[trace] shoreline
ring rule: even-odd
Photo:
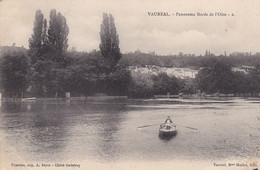
[[[126,96],[100,96],[76,97],[64,98],[66,97],[60,98],[62,97],[57,98],[53,97],[54,98],[37,98],[35,97],[34,99],[28,98],[4,98],[0,99],[0,102],[10,101],[15,102],[27,102],[46,101],[93,101],[97,101],[116,100],[168,100],[166,99],[172,100],[174,99],[179,100],[177,99],[183,100],[187,100],[191,99],[196,100],[226,100],[239,99],[256,100],[260,100],[260,96],[246,96],[248,97],[242,96],[205,96],[187,95],[183,96],[171,95],[170,96],[166,95],[155,95],[154,97],[146,98],[134,98]]]

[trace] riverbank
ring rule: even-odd
[[[29,98],[4,98],[0,99],[0,101],[9,101],[26,102],[45,101],[51,100],[51,101],[55,100],[60,101],[66,100],[67,101],[100,101],[105,100],[124,99],[141,99],[139,98],[130,98],[127,96],[90,96],[84,97],[86,96],[82,96],[80,97],[60,98],[35,98],[37,97]],[[146,98],[147,99],[202,99],[212,100],[227,99],[225,100],[237,98],[248,99],[260,99],[260,94],[259,96],[239,95],[229,94],[225,94],[213,95],[215,94],[209,95],[199,95],[193,94],[195,95],[154,95],[154,97]]]
[[[42,101],[55,100],[59,101],[60,100],[67,100],[74,101],[72,100],[79,101],[96,100],[105,100],[122,99],[128,99],[128,97],[126,96],[90,96],[84,97],[86,96],[82,96],[80,97],[61,98],[38,98],[34,97],[30,98],[2,98],[0,101],[2,100],[3,101],[14,101],[23,102],[27,102]]]

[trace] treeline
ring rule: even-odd
[[[237,71],[237,72],[232,71],[232,64],[227,57],[219,57],[205,57],[206,62],[202,64],[200,69],[195,79],[179,79],[174,76],[169,76],[165,73],[161,73],[157,75],[152,75],[139,72],[134,72],[132,75],[133,82],[130,91],[130,95],[137,97],[151,97],[154,95],[165,95],[168,93],[173,95],[182,94],[216,94],[233,94],[237,96],[260,96],[260,65],[256,65],[256,67],[252,67],[248,72]]]
[[[58,97],[63,97],[64,93],[70,91],[72,96],[89,95],[94,95],[98,93],[103,93],[109,95],[127,95],[134,98],[147,98],[156,95],[166,95],[167,93],[176,95],[181,93],[186,94],[193,94],[199,91],[208,94],[219,93],[241,95],[258,95],[260,92],[260,66],[257,65],[246,73],[242,72],[233,72],[231,68],[233,64],[228,57],[218,56],[204,57],[203,62],[199,65],[200,69],[198,74],[195,79],[180,79],[174,76],[168,76],[165,72],[158,75],[152,75],[139,72],[132,72],[131,74],[121,62],[123,58],[121,58],[119,64],[114,67],[112,71],[108,68],[100,51],[85,52],[67,51],[64,55],[66,60],[67,66],[63,68],[55,68],[52,62],[48,60],[44,62],[39,60],[37,64],[41,64],[40,70],[34,76],[40,75],[39,79],[43,81],[39,85],[38,93],[32,89],[32,82],[28,78],[31,74],[31,68],[28,57],[22,53],[19,56],[18,54],[5,56],[2,61],[2,69],[7,76],[2,76],[7,79],[1,82],[10,82],[5,85],[5,94],[9,96],[13,93],[17,96],[21,97],[22,91],[32,96],[45,97],[55,97],[56,93]]]
[[[8,54],[1,58],[1,90],[5,97],[28,97],[32,96],[39,97],[63,97],[66,92],[71,92],[71,96],[87,95],[91,95],[99,93],[103,93],[109,95],[127,95],[128,91],[128,86],[131,79],[130,72],[125,68],[118,64],[121,57],[119,45],[119,37],[116,30],[113,15],[104,13],[103,20],[100,29],[100,51],[94,51],[90,53],[79,53],[75,51],[68,51],[68,40],[69,28],[66,22],[66,18],[54,9],[50,11],[49,23],[40,10],[36,11],[34,23],[33,33],[29,41],[29,49],[27,54],[21,53],[16,53],[12,55]]]
[[[69,28],[67,24],[66,19],[62,14],[53,9],[50,12],[49,22],[44,16],[40,10],[36,11],[32,36],[29,40],[29,50],[16,50],[14,54],[9,51],[0,58],[0,85],[1,91],[5,97],[64,97],[65,92],[71,92],[72,96],[105,94],[106,95],[127,95],[134,98],[146,98],[154,95],[179,94],[193,94],[199,91],[207,94],[218,93],[247,94],[258,95],[260,92],[260,56],[258,53],[254,55],[247,53],[234,53],[228,56],[217,56],[207,51],[204,56],[189,55],[180,53],[174,56],[161,56],[157,55],[153,52],[147,54],[137,51],[133,53],[121,54],[119,46],[119,36],[117,33],[113,15],[104,13],[103,20],[100,27],[100,46],[98,51],[94,50],[90,52],[78,52],[74,50],[68,50],[68,40]],[[182,79],[162,73],[158,75],[152,75],[139,72],[130,72],[126,66],[133,66],[152,65],[174,67],[188,67],[200,69],[198,74],[195,79]],[[242,72],[233,72],[231,68],[235,66],[241,66],[248,65],[255,66],[246,73]]]
[[[214,93],[235,94],[247,94],[257,96],[260,92],[260,64],[258,64],[254,67],[250,68],[247,73],[239,71],[233,72],[230,67],[234,64],[229,60],[225,58],[214,57],[209,60],[205,65],[205,67],[201,69],[195,79],[195,86],[203,92],[210,94]]]
[[[213,54],[208,54],[196,56],[195,54],[184,54],[180,52],[178,55],[158,55],[153,52],[148,53],[144,53],[139,50],[136,51],[132,53],[123,54],[122,60],[120,62],[126,65],[131,66],[153,65],[165,67],[186,67],[199,69],[201,67],[211,58],[218,57],[222,58],[225,57],[227,61],[232,63],[232,66],[237,67],[244,65],[255,66],[260,63],[260,53],[253,54],[247,53],[233,53],[228,56],[220,55],[221,56],[216,56]]]
[[[132,73],[132,80],[130,85],[129,94],[130,97],[139,98],[149,98],[154,96],[155,95],[165,95],[169,94],[173,95],[177,95],[181,93],[186,94],[194,94],[195,87],[193,86],[194,84],[194,79],[180,79],[174,76],[168,76],[167,73],[160,73],[157,75],[152,75],[146,74],[139,72],[136,72]]]

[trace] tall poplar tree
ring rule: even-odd
[[[57,61],[58,63],[61,58],[63,53],[67,51],[68,45],[68,40],[69,28],[66,22],[66,18],[60,13],[57,13],[55,9],[52,9],[50,12],[50,16],[48,34],[48,45],[51,55],[55,55],[51,57],[56,57],[53,59]]]
[[[39,58],[42,55],[43,51],[42,52],[43,38],[42,40],[44,25],[44,16],[41,11],[42,10],[37,10],[35,16],[33,32],[30,39],[29,40],[29,53],[31,60],[32,63],[35,63]]]
[[[101,26],[100,34],[101,42],[99,46],[102,55],[105,60],[105,62],[106,66],[110,69],[113,69],[117,64],[121,57],[121,55],[119,45],[119,37],[117,33],[116,27],[114,22],[114,18],[111,14],[103,13],[103,20]]]
[[[68,38],[69,29],[66,22],[66,18],[61,14],[57,13],[55,9],[50,10],[49,28],[47,22],[40,10],[36,11],[33,32],[32,36],[29,40],[29,46],[30,48],[29,53],[31,60],[31,67],[29,75],[32,93],[37,96],[51,96],[57,91],[55,88],[59,82],[58,82],[56,73],[60,70],[63,72],[63,70],[66,66],[65,52],[67,51],[68,45]]]

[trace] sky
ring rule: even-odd
[[[260,52],[260,1],[256,0],[190,0],[0,0],[0,46],[10,46],[14,43],[18,46],[23,46],[28,48],[28,40],[31,36],[33,29],[33,23],[36,10],[40,9],[43,13],[45,18],[49,20],[49,11],[54,8],[66,17],[70,32],[68,37],[69,41],[69,48],[75,47],[79,51],[90,51],[94,49],[99,49],[100,37],[99,35],[103,12],[110,13],[114,16],[116,28],[119,35],[121,53],[133,52],[138,49],[144,52],[155,51],[155,53],[165,55],[176,54],[180,53],[201,55],[207,50],[217,55],[224,54],[224,50],[229,54],[233,52]],[[171,14],[182,13],[199,13],[224,13],[233,14],[236,16],[177,16]],[[147,12],[167,12],[172,16],[149,16]]]

